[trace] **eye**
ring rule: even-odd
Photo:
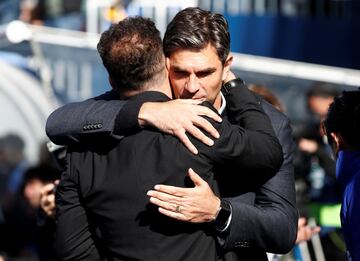
[[[203,71],[205,72],[200,72],[196,73],[196,76],[199,78],[204,78],[212,74],[212,71]]]
[[[173,72],[176,77],[187,77],[188,76],[188,72],[184,71],[174,70]]]

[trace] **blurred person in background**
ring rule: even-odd
[[[29,164],[25,158],[24,153],[25,144],[21,137],[16,134],[8,134],[0,138],[0,190],[1,202],[4,198],[9,197],[16,194],[19,190],[22,184],[24,172],[28,167]]]
[[[356,91],[343,91],[341,95],[335,98],[334,102],[330,106],[324,122],[324,125],[329,143],[332,147],[337,157],[336,166],[336,174],[337,182],[340,188],[341,194],[341,222],[347,250],[346,254],[349,261],[360,261],[360,168],[360,89]]]
[[[307,218],[305,217],[300,217],[298,221],[298,229],[297,233],[296,244],[299,244],[303,242],[309,241],[314,235],[319,233],[321,229],[319,226],[310,226],[307,222]],[[281,112],[285,113],[285,108],[278,98],[266,87],[261,85],[251,84],[249,84],[249,89],[254,92],[262,96],[264,100],[265,100],[271,104],[277,109]],[[271,254],[268,255],[269,260],[277,260],[278,256],[276,255],[271,256]],[[292,169],[292,175],[294,175],[293,170],[293,166]],[[293,153],[295,152],[294,150]]]
[[[295,173],[298,197],[298,206],[300,211],[300,215],[307,217],[314,217],[317,223],[322,227],[321,232],[321,242],[326,259],[344,260],[344,245],[341,232],[339,214],[340,204],[340,199],[336,183],[335,166],[335,162],[332,156],[331,149],[324,140],[324,133],[321,127],[330,104],[339,93],[339,90],[332,84],[320,82],[315,82],[306,94],[306,99],[307,105],[310,115],[295,135],[298,147],[295,159]]]
[[[40,204],[40,192],[43,187],[59,178],[59,170],[51,167],[38,165],[38,166],[29,168],[24,174],[24,178],[21,190],[12,198],[4,203],[2,208],[4,220],[0,227],[0,249],[2,250],[5,260],[56,260],[52,246],[54,234],[54,221],[41,213]]]
[[[56,257],[53,244],[54,241],[55,223],[53,219],[49,218],[47,214],[42,212],[40,205],[40,195],[45,187],[54,184],[59,178],[60,174],[58,169],[48,166],[44,165],[29,169],[25,175],[24,188],[24,195],[27,201],[30,205],[32,209],[36,212],[37,216],[37,236],[36,240],[37,250],[39,257],[40,261],[52,260],[56,260]]]
[[[83,0],[22,0],[20,3],[20,12],[19,19],[27,23],[37,25],[41,25],[61,28],[75,30],[84,30],[85,27],[84,24],[85,23],[83,11],[82,12],[83,4]]]
[[[20,20],[26,23],[37,25],[42,25],[44,24],[45,16],[45,6],[41,4],[40,0],[22,0],[20,3],[20,11],[19,20]]]

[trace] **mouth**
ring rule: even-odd
[[[201,101],[206,101],[206,97],[195,94],[187,93],[188,94],[183,94],[181,95],[181,99],[191,99]]]

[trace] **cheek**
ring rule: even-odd
[[[207,90],[208,96],[209,94],[212,98],[213,97],[217,96],[220,91],[222,83],[221,76],[222,75],[216,75],[215,77],[211,77],[211,80],[210,78],[203,81],[202,80],[202,85],[205,90]]]
[[[171,86],[174,94],[176,98],[179,98],[180,94],[183,93],[185,84],[185,81],[183,80],[171,80],[170,83],[171,81]]]

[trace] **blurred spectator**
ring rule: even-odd
[[[342,198],[341,214],[340,215],[346,244],[348,260],[360,260],[360,209],[358,208],[360,204],[360,126],[360,89],[357,91],[344,91],[340,97],[335,98],[334,102],[330,106],[324,124],[329,142],[337,155],[337,181],[340,187]]]
[[[45,25],[67,29],[76,30],[84,30],[85,26],[85,16],[83,10],[83,5],[86,1],[78,0],[39,0],[45,8],[46,12],[46,18]]]
[[[333,260],[344,260],[343,256],[343,241],[340,226],[340,221],[338,216],[340,200],[336,183],[335,166],[335,162],[331,153],[331,149],[324,141],[324,134],[322,130],[321,125],[330,104],[339,91],[331,84],[316,82],[307,93],[307,104],[310,114],[310,116],[300,129],[296,135],[298,150],[295,159],[295,173],[298,196],[298,204],[300,211],[300,215],[315,217],[316,221],[321,227],[321,242],[326,259]]]
[[[82,11],[83,0],[21,0],[20,5],[20,12],[19,19],[27,23],[62,28],[66,29],[79,30],[84,30],[84,15]]]
[[[304,217],[300,217],[298,221],[298,229],[296,243],[297,244],[308,241],[315,235],[319,233],[321,229],[320,228],[319,226],[311,226],[307,224],[307,219]],[[249,84],[249,89],[258,94],[262,96],[265,100],[271,104],[280,111],[284,113],[285,109],[281,102],[278,99],[269,89],[263,86],[253,84]],[[270,255],[268,256],[269,260],[276,260],[278,259],[277,255]]]
[[[27,170],[24,176],[23,188],[20,193],[3,204],[4,222],[0,228],[0,248],[7,256],[11,260],[56,260],[52,246],[54,229],[54,223],[52,219],[46,218],[46,215],[39,212],[40,202],[40,192],[44,186],[54,182],[59,176],[58,170],[47,166],[37,166]]]
[[[283,112],[285,112],[284,106],[282,104],[274,94],[269,91],[269,89],[261,85],[249,84],[248,86],[250,90],[262,96],[265,100],[271,104],[280,111]]]
[[[23,180],[23,175],[28,166],[28,164],[24,156],[24,149],[25,145],[23,140],[19,136],[15,134],[9,134],[0,138],[0,195],[2,199],[6,196],[10,196],[15,194],[19,190]]]
[[[40,0],[22,0],[20,4],[20,12],[19,19],[24,22],[37,25],[43,25],[45,17],[45,10],[44,6],[40,4]]]
[[[321,123],[325,116],[330,103],[339,92],[332,85],[324,83],[317,83],[307,92],[307,103],[310,115],[306,122],[301,128],[296,135],[299,150],[296,157],[295,164],[295,175],[298,180],[304,180],[307,185],[305,190],[300,198],[300,203],[305,204],[310,201],[321,203],[335,203],[340,202],[336,192],[335,177],[335,163],[331,156],[330,148],[323,142],[324,133],[322,132]]]
[[[124,5],[122,0],[113,0],[110,6],[106,11],[105,15],[105,19],[111,23],[112,24],[118,23],[120,21],[127,17],[127,16]]]

